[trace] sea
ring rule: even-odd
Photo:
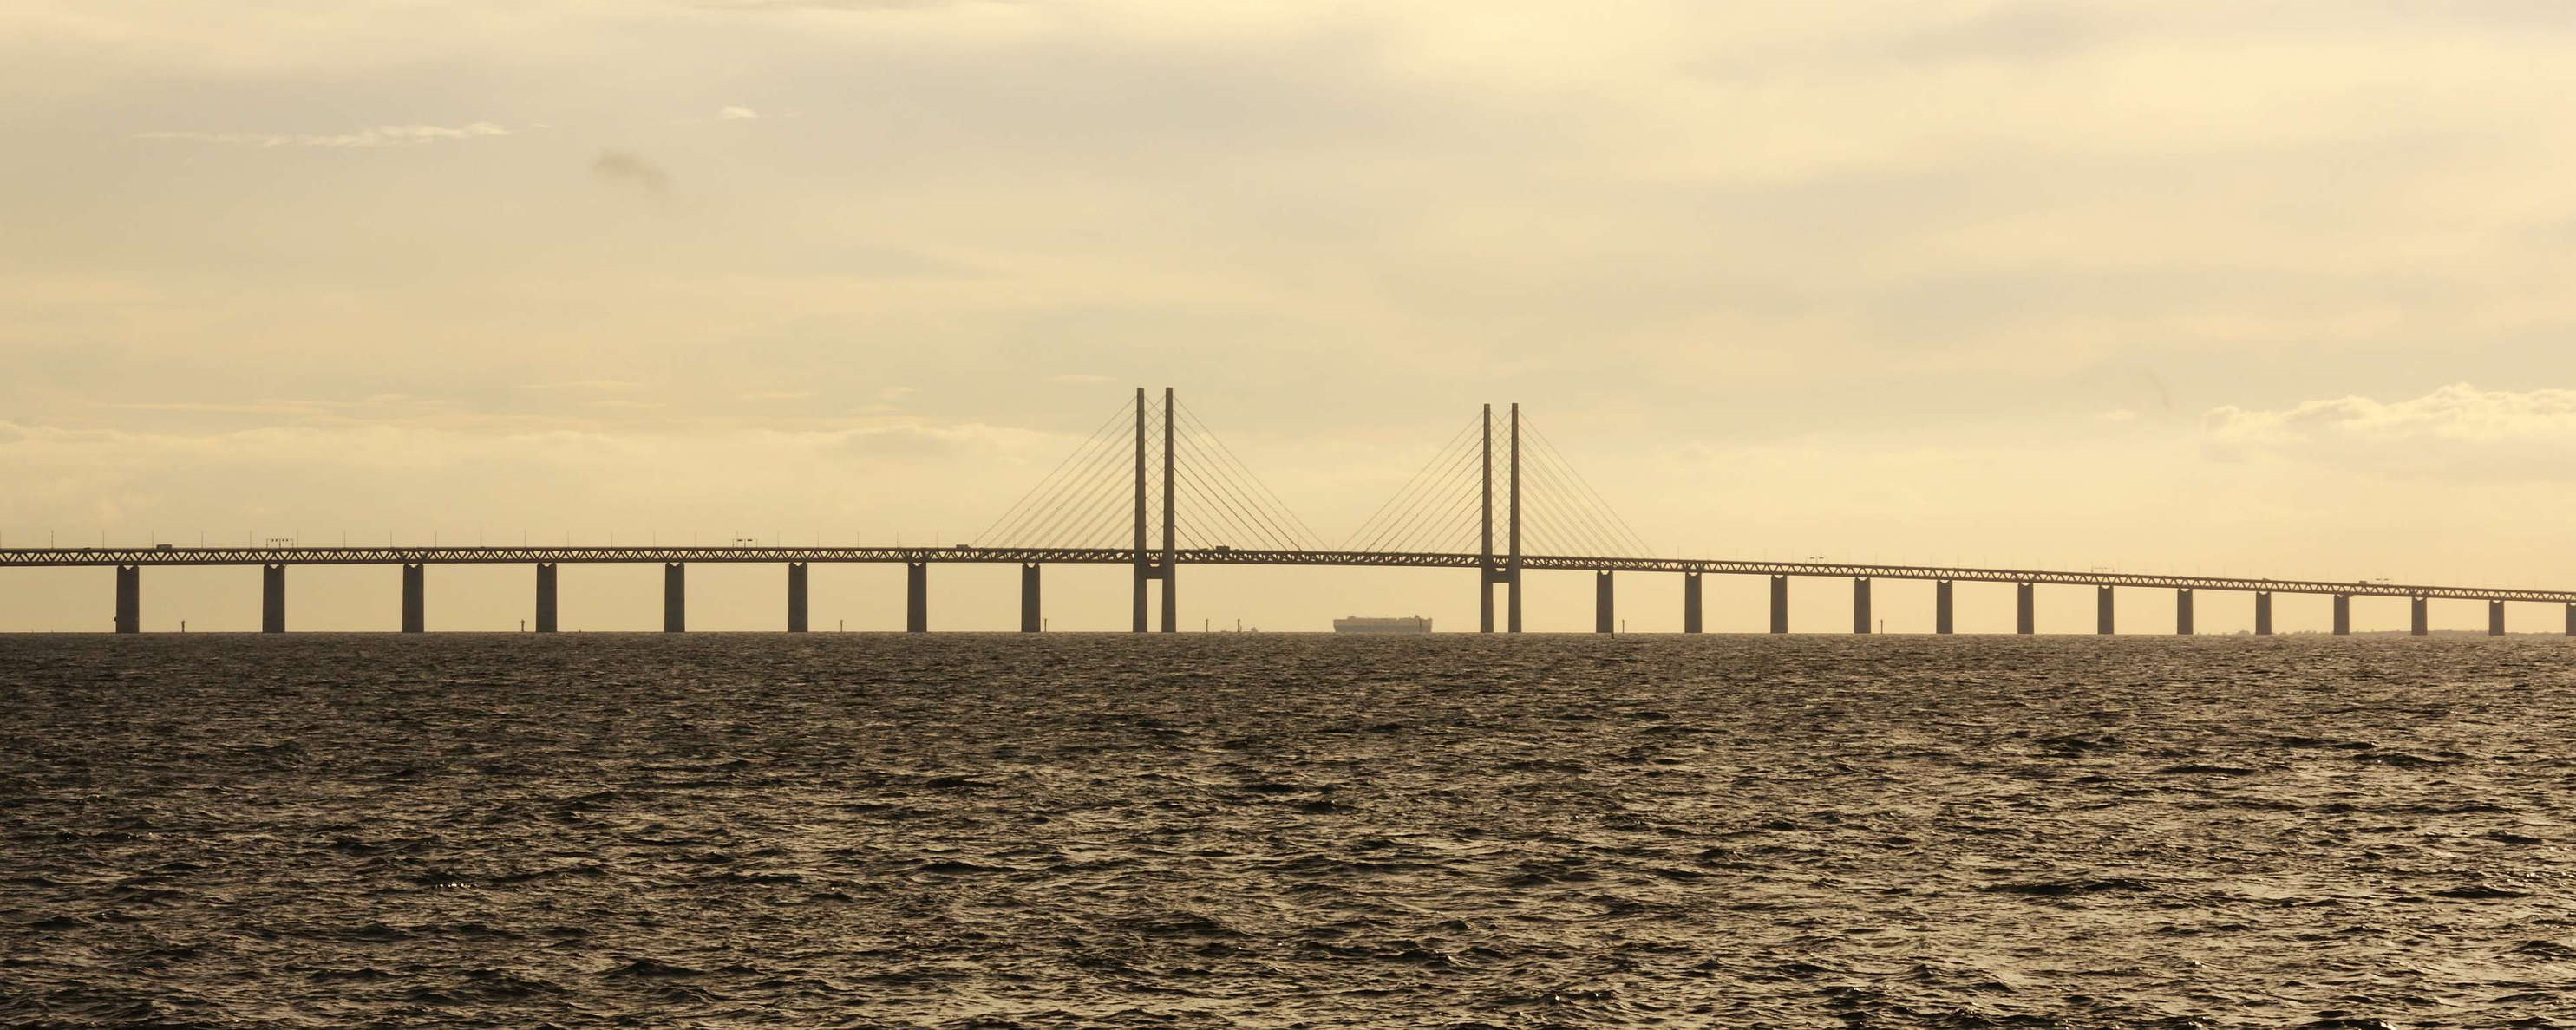
[[[1169,635],[230,635],[0,636],[0,1025],[55,1027],[669,1026],[928,1027],[2548,1027],[2576,1025],[2576,644],[2562,638]]]

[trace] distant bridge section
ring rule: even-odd
[[[511,564],[836,563],[1132,564],[1137,553],[1121,548],[830,546],[693,546],[204,547],[0,549],[0,567]],[[2333,581],[1965,567],[1531,554],[1520,559],[1530,570],[1740,575],[1979,582],[2576,604],[2576,591],[2396,583],[2377,580]],[[1217,548],[1176,548],[1172,558],[1178,564],[1337,567],[1476,568],[1485,560],[1477,553],[1447,553]]]
[[[147,566],[260,566],[264,631],[284,632],[286,571],[297,565],[400,565],[404,632],[425,628],[426,565],[533,565],[537,631],[557,629],[557,568],[563,564],[658,564],[664,567],[665,630],[686,629],[686,567],[698,563],[776,563],[787,567],[787,630],[807,630],[807,570],[813,563],[881,563],[907,566],[907,631],[927,631],[929,566],[952,562],[1021,566],[1021,630],[1041,629],[1040,573],[1046,564],[1123,565],[1133,569],[1132,629],[1147,631],[1149,584],[1161,583],[1161,630],[1177,630],[1177,569],[1186,565],[1436,568],[1478,571],[1481,632],[1497,630],[1493,587],[1507,588],[1506,631],[1520,632],[1522,574],[1529,569],[1594,572],[1596,632],[1615,630],[1615,573],[1679,574],[1684,579],[1683,630],[1702,632],[1702,578],[1707,575],[1764,576],[1770,581],[1770,632],[1788,632],[1788,581],[1795,576],[1851,580],[1853,633],[1873,632],[1871,585],[1876,579],[1934,581],[1936,633],[1953,632],[1955,582],[2015,583],[2017,632],[2033,633],[2037,586],[2092,586],[2097,592],[2097,633],[2112,633],[2115,587],[2174,590],[2176,633],[2192,634],[2196,591],[2253,593],[2256,634],[2271,634],[2273,594],[2330,595],[2335,634],[2348,634],[2352,597],[2409,598],[2414,634],[2428,633],[2430,600],[2486,601],[2489,633],[2502,634],[2506,602],[2563,604],[2568,635],[2576,636],[2576,591],[2463,586],[1938,566],[1636,557],[1649,549],[1555,446],[1529,428],[1516,404],[1500,441],[1491,405],[1452,438],[1340,547],[1328,547],[1166,388],[1158,404],[1142,389],[972,544],[937,547],[712,546],[194,547],[0,549],[0,567],[114,567],[116,632],[140,631],[140,571]]]

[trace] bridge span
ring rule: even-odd
[[[1480,632],[1496,632],[1495,586],[1507,594],[1503,631],[1522,631],[1522,573],[1531,570],[1589,571],[1595,575],[1595,632],[1616,629],[1614,577],[1619,573],[1674,574],[1683,577],[1683,630],[1703,632],[1702,579],[1710,575],[1763,576],[1769,580],[1769,632],[1787,633],[1791,578],[1849,579],[1854,633],[1873,632],[1871,585],[1876,579],[1934,582],[1936,634],[1954,632],[1954,583],[2015,583],[2017,633],[2033,634],[2039,586],[2090,586],[2096,591],[2097,633],[2113,632],[2116,588],[2172,589],[2177,634],[2194,632],[2194,596],[2207,590],[2253,594],[2256,634],[2271,635],[2275,594],[2326,595],[2333,600],[2333,633],[2349,635],[2355,597],[2409,598],[2413,635],[2429,633],[2428,606],[2434,600],[2485,602],[2490,634],[2504,633],[2506,603],[2560,604],[2567,634],[2576,637],[2576,592],[2514,588],[1999,568],[1641,557],[1649,549],[1543,436],[1528,436],[1519,405],[1511,405],[1500,452],[1491,404],[1341,547],[1324,546],[1166,388],[1157,406],[1143,389],[972,544],[938,547],[717,546],[191,547],[0,549],[0,567],[112,567],[115,571],[114,631],[140,632],[141,570],[147,567],[256,565],[262,569],[263,631],[286,630],[286,570],[297,565],[400,565],[403,631],[424,630],[427,565],[524,564],[535,568],[533,623],[539,633],[557,630],[557,569],[564,563],[660,564],[664,570],[665,631],[686,629],[686,568],[692,563],[770,563],[786,567],[786,630],[808,629],[808,568],[815,563],[898,563],[907,566],[907,631],[927,632],[929,566],[956,563],[1017,564],[1021,571],[1021,631],[1042,629],[1041,569],[1047,564],[1124,565],[1133,569],[1132,630],[1148,630],[1150,584],[1160,583],[1160,630],[1176,632],[1178,568],[1215,565],[1461,569],[1477,571]],[[1181,520],[1183,495],[1192,498],[1191,522]],[[1132,416],[1133,438],[1113,431]],[[1148,424],[1159,411],[1160,448]]]
[[[535,625],[548,633],[556,627],[555,569],[561,564],[657,564],[665,567],[666,630],[685,630],[685,569],[688,564],[778,564],[787,568],[788,630],[806,630],[806,567],[816,563],[906,564],[908,630],[927,631],[929,565],[966,563],[1019,565],[1022,569],[1022,631],[1036,632],[1041,624],[1040,568],[1047,564],[1136,565],[1139,552],[1117,548],[830,546],[523,546],[177,547],[0,549],[0,567],[110,567],[117,570],[117,631],[137,632],[141,569],[148,567],[259,566],[263,571],[264,629],[283,632],[285,571],[290,566],[402,565],[405,630],[417,632],[424,620],[426,593],[422,569],[429,565],[527,565],[536,569]],[[2428,633],[2428,604],[2436,599],[2488,603],[2491,633],[2503,633],[2502,606],[2508,602],[2564,605],[2568,635],[2576,635],[2576,592],[2516,588],[1948,566],[1527,554],[1518,557],[1521,570],[1594,572],[1597,578],[1595,630],[1608,633],[1615,624],[1614,573],[1675,574],[1684,577],[1684,632],[1702,632],[1701,576],[1762,576],[1772,580],[1770,632],[1787,633],[1787,581],[1792,577],[1847,579],[1853,584],[1853,632],[1873,632],[1870,584],[1876,580],[1933,581],[1936,585],[1936,633],[1953,632],[1952,583],[2011,583],[2017,585],[2017,633],[2033,633],[2036,586],[2090,586],[2097,590],[2099,633],[2111,633],[2113,588],[2151,588],[2176,590],[2176,632],[2190,634],[2194,593],[2216,591],[2254,594],[2257,634],[2270,634],[2273,594],[2325,595],[2333,599],[2335,633],[2350,633],[2350,601],[2356,597],[2408,598],[2414,634]],[[1168,557],[1174,565],[1477,569],[1491,567],[1490,557],[1477,553],[1246,549],[1177,547]]]

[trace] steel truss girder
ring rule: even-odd
[[[919,547],[654,546],[638,547],[525,546],[429,547],[358,546],[354,547],[66,548],[0,549],[0,567],[441,564],[749,563],[969,563],[1137,564],[1138,554],[1129,548]],[[2154,588],[2576,604],[2576,591],[2404,584],[1957,567],[1584,556],[1523,555],[1521,569],[1928,580]],[[1495,576],[1482,554],[1198,548],[1173,551],[1174,564],[1445,568],[1480,569],[1490,579]],[[1149,567],[1160,568],[1160,551],[1148,550]]]

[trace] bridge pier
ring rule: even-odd
[[[1041,597],[1041,565],[1031,561],[1021,565],[1021,596],[1020,633],[1036,633],[1042,630]]]
[[[926,633],[928,629],[927,562],[907,562],[907,633]]]
[[[1176,576],[1176,566],[1168,556],[1170,552],[1166,550],[1167,558],[1162,570],[1162,587],[1160,617],[1160,631],[1167,634],[1178,632],[1176,596],[1177,581]]]
[[[1518,588],[1516,575],[1507,569],[1490,561],[1479,569],[1479,633],[1494,633],[1497,628],[1494,594],[1497,586],[1507,586],[1512,598],[1510,630],[1518,633]]]
[[[553,563],[541,563],[536,566],[534,628],[537,633],[554,633],[558,631],[558,566]]]
[[[2016,633],[2022,635],[2030,635],[2035,633],[2035,584],[2026,582],[2016,584]]]
[[[2115,631],[2115,588],[2110,586],[2099,586],[2097,590],[2097,635],[2113,635]]]
[[[2576,603],[2567,604],[2566,617],[2566,636],[2576,637]]]
[[[284,633],[286,628],[285,564],[263,564],[262,583],[262,633]]]
[[[1867,577],[1854,577],[1853,616],[1854,633],[1864,635],[1872,633],[1871,580]]]
[[[2193,635],[2194,631],[2193,603],[2194,593],[2191,588],[2178,588],[2176,594],[2176,635]]]
[[[2505,634],[2505,621],[2504,602],[2500,600],[2491,600],[2488,604],[2488,633],[2492,636],[2500,636]]]
[[[2429,631],[2428,598],[2421,596],[2411,597],[2410,626],[2410,636],[2427,636]]]
[[[2333,597],[2332,633],[2338,636],[2350,635],[2351,631],[2350,609],[2351,605],[2351,595],[2338,594]],[[2571,606],[2571,613],[2576,613],[2576,606]],[[2571,622],[2571,627],[2576,627],[2576,622]]]
[[[1954,619],[1953,580],[1942,579],[1935,582],[1936,608],[1935,633],[1948,636],[1954,632]]]
[[[2255,619],[2254,634],[2260,636],[2268,636],[2273,634],[2273,593],[2269,591],[2255,591]]]
[[[664,633],[686,632],[685,563],[670,562],[665,564],[664,591]]]
[[[786,632],[803,633],[809,631],[809,565],[803,562],[789,562],[787,566]]]
[[[1683,584],[1683,632],[1694,634],[1703,632],[1703,587],[1702,572],[1685,572]],[[2571,606],[2571,626],[2576,626],[2576,606]]]
[[[1784,575],[1772,575],[1770,579],[1770,619],[1769,632],[1775,634],[1784,634],[1788,633],[1788,577]]]
[[[402,599],[401,632],[409,634],[425,632],[425,567],[417,563],[405,563],[402,568],[401,595]]]
[[[115,571],[115,602],[113,618],[114,633],[122,634],[139,633],[139,565],[118,565]]]
[[[1147,565],[1140,559],[1134,567],[1132,602],[1132,623],[1131,632],[1140,634],[1148,632],[1149,606],[1148,581],[1151,577]]]
[[[1612,634],[1616,630],[1614,589],[1612,572],[1606,570],[1596,572],[1596,606],[1595,633]]]

